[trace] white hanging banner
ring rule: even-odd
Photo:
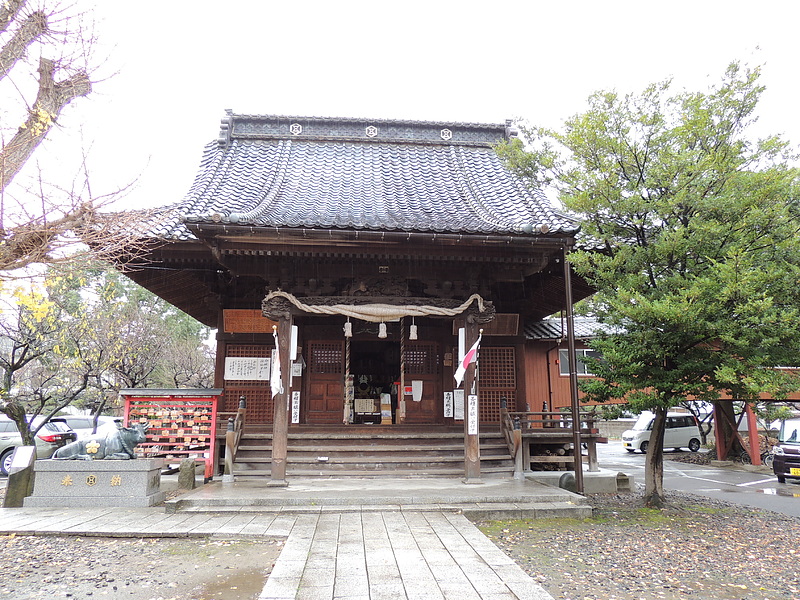
[[[295,325],[291,325],[290,351],[290,361],[297,361],[298,339],[298,327]]]
[[[421,402],[422,398],[423,388],[423,380],[412,380],[412,398],[414,402]]]
[[[445,418],[453,418],[454,408],[453,392],[444,392],[444,406],[443,404]]]
[[[291,423],[298,424],[300,420],[300,391],[292,391],[291,398]]]
[[[225,366],[224,379],[229,381],[242,380],[268,380],[270,376],[270,370],[271,362],[269,358],[245,357],[225,357]]]
[[[475,393],[468,396],[468,435],[478,435],[478,397]]]
[[[464,421],[464,389],[457,389],[453,391],[454,397],[454,419],[457,421]]]

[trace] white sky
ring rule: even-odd
[[[800,113],[797,109],[800,3],[793,1],[742,2],[737,0],[611,1],[368,1],[140,0],[135,2],[97,1],[98,33],[111,46],[106,70],[119,71],[112,79],[98,84],[90,98],[78,99],[61,120],[62,130],[51,132],[48,154],[79,153],[79,140],[70,134],[83,125],[83,138],[92,145],[90,164],[95,195],[139,178],[139,187],[125,200],[127,206],[160,205],[176,202],[190,187],[205,143],[215,139],[226,107],[238,113],[387,118],[497,123],[518,116],[537,124],[555,126],[586,106],[586,98],[598,88],[637,93],[650,83],[673,77],[678,87],[701,91],[719,81],[727,64],[735,58],[751,65],[764,65],[762,81],[767,87],[758,112],[763,133],[781,133],[796,144],[800,141]]]

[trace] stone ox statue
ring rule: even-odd
[[[134,447],[147,439],[145,434],[148,424],[140,424],[130,427],[122,427],[114,431],[103,434],[96,434],[84,439],[72,442],[58,449],[53,455],[53,459],[64,459],[87,460],[108,459],[125,460],[134,458]]]

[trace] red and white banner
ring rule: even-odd
[[[466,370],[471,363],[476,362],[478,351],[482,336],[480,333],[475,343],[465,355],[458,367],[454,375],[456,382],[456,387],[460,386],[465,376]]]

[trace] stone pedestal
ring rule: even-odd
[[[162,459],[133,459],[129,460],[100,460],[92,461],[70,460],[39,460],[34,463],[35,477],[33,495],[24,499],[24,507],[68,507],[81,508],[104,507],[146,507],[155,505],[165,500],[165,493],[160,491]]]

